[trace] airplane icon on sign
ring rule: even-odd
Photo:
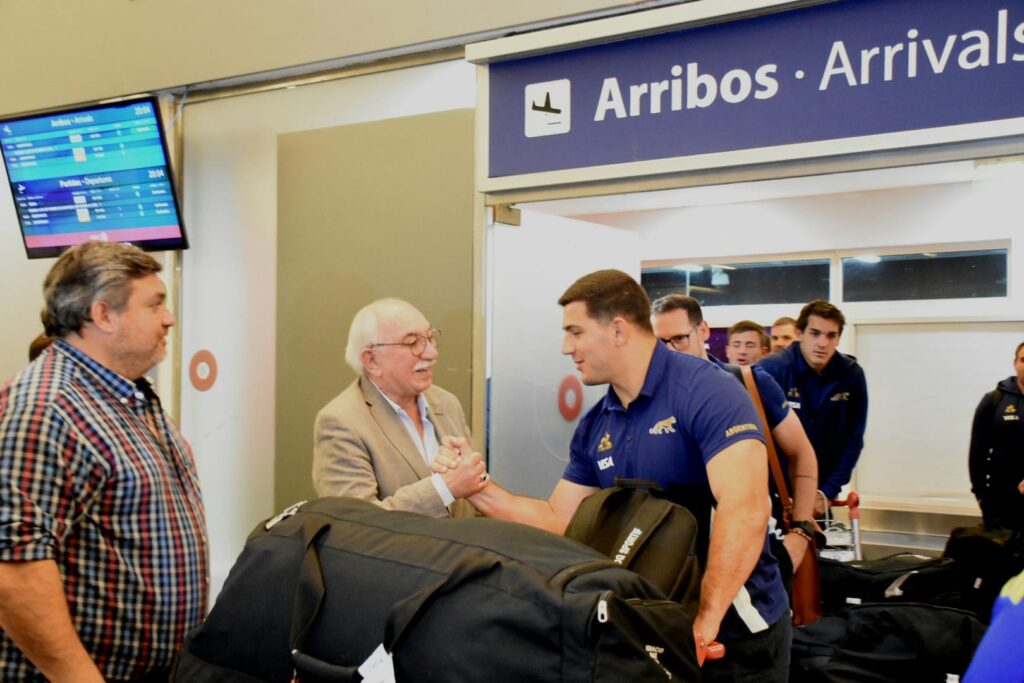
[[[526,138],[530,138],[569,133],[571,126],[571,85],[569,79],[527,84],[524,89],[524,133]]]
[[[540,112],[555,114],[559,114],[563,111],[561,109],[552,107],[551,102],[551,95],[548,91],[545,95],[544,105],[539,105],[536,103],[532,103],[532,110]]]

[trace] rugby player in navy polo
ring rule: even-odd
[[[865,376],[856,359],[837,350],[846,320],[839,309],[827,301],[815,300],[804,306],[797,321],[798,342],[763,359],[759,365],[773,376],[785,393],[791,407],[795,410],[813,446],[818,462],[819,488],[829,500],[834,499],[849,480],[862,450],[867,414],[868,400]]]
[[[790,409],[781,389],[772,377],[755,365],[752,370],[776,447],[786,458],[780,462],[790,483],[793,499],[792,519],[794,523],[811,522],[816,495],[817,475],[817,463],[813,449],[794,411]],[[725,364],[704,348],[710,336],[710,328],[703,316],[701,304],[694,297],[672,294],[661,297],[652,303],[652,326],[656,336],[669,348],[676,352],[694,355],[725,369]],[[778,541],[785,549],[787,557],[781,557],[781,550],[776,546],[772,550],[783,566],[784,581],[789,578],[802,561],[809,547],[808,533],[813,534],[813,524],[810,532],[787,534]],[[776,494],[773,498],[773,504],[777,537],[781,535],[781,503]]]
[[[741,385],[726,373],[701,359],[671,352],[656,340],[651,327],[648,296],[635,280],[619,270],[601,270],[580,278],[562,295],[564,340],[561,353],[571,357],[585,385],[609,384],[608,392],[582,419],[571,442],[569,464],[548,501],[514,495],[491,482],[469,500],[484,514],[562,533],[582,500],[599,489],[612,486],[616,476],[652,480],[667,489],[676,486],[709,486],[716,503],[699,609],[694,618],[694,635],[708,643],[716,639],[727,647],[724,659],[705,662],[704,680],[787,681],[791,638],[789,608],[778,567],[767,546],[769,507],[766,452],[754,408]]]

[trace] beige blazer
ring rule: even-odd
[[[318,496],[349,496],[375,503],[386,509],[410,511],[436,517],[474,515],[474,508],[465,500],[455,500],[450,510],[445,507],[430,478],[431,471],[394,410],[373,383],[361,376],[324,407],[316,417],[314,433],[313,484]],[[463,410],[456,396],[434,385],[424,393],[430,419],[439,439],[445,436],[470,436]]]

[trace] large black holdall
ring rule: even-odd
[[[881,559],[843,562],[826,558],[819,559],[824,613],[836,612],[846,605],[870,602],[918,602],[954,607],[960,607],[960,595],[956,569],[952,560],[945,558],[936,558],[910,553],[898,553]]]
[[[696,614],[699,604],[702,563],[698,555],[698,523],[693,514],[686,508],[667,499],[658,486],[647,481],[616,478],[616,486],[596,492],[582,501],[565,531],[565,536],[593,548],[618,564],[643,576],[670,599],[682,603],[690,614]]]
[[[946,683],[950,674],[962,677],[984,632],[984,627],[974,615],[964,610],[927,604],[908,603],[851,605],[814,623],[794,628],[790,683]]]
[[[327,498],[304,504],[289,516],[260,526],[251,534],[205,623],[189,633],[171,678],[179,683],[279,681],[308,683],[389,679],[359,672],[375,652],[384,669],[393,667],[395,681],[614,681],[699,680],[691,618],[680,604],[669,601],[645,580],[574,541],[521,525],[486,519],[435,519],[409,513],[388,511],[355,499]]]

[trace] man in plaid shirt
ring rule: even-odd
[[[144,375],[166,355],[166,336],[175,319],[166,307],[159,262],[135,247],[94,241],[71,248],[55,263],[44,283],[43,325],[55,343],[0,390],[0,681],[163,681],[186,631],[201,621],[207,600],[207,539],[198,479],[190,448],[166,415]]]

